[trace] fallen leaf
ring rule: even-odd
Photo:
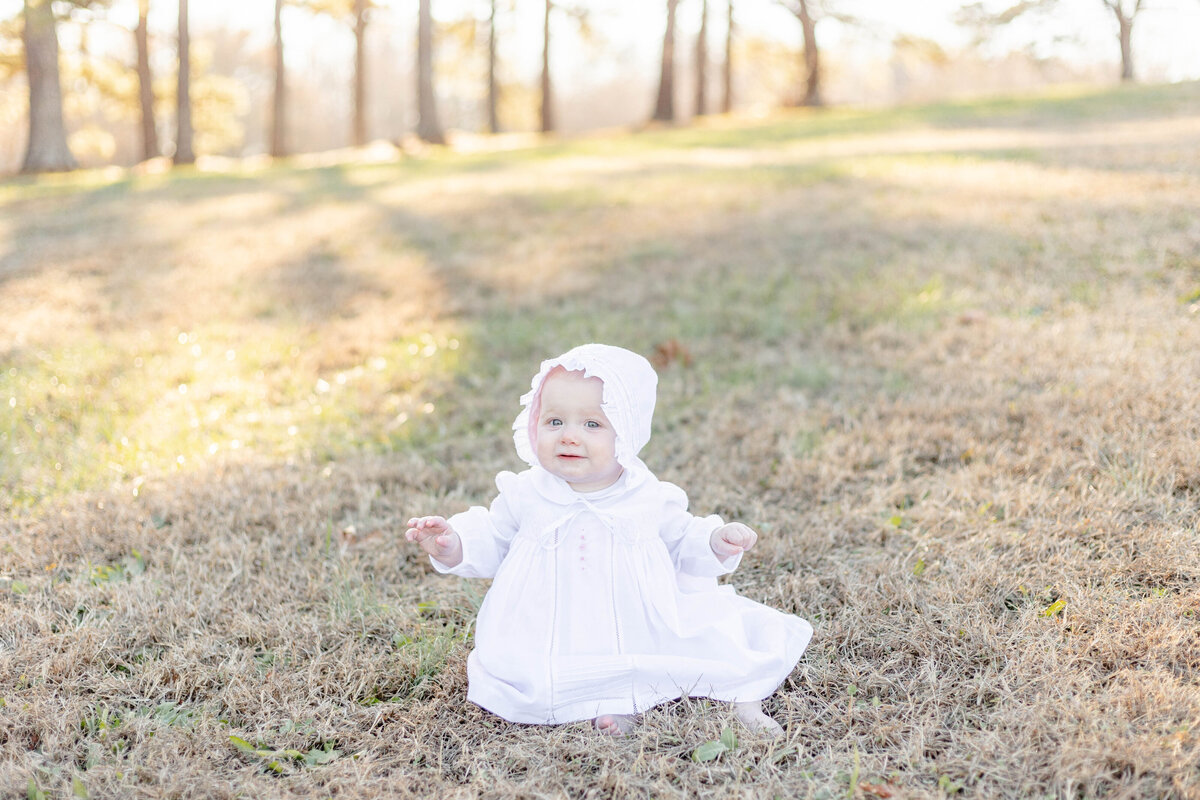
[[[1041,612],[1042,617],[1051,617],[1060,614],[1066,606],[1066,601],[1064,600],[1060,599],[1055,601]]]
[[[686,367],[690,367],[694,360],[688,348],[675,339],[670,339],[656,345],[653,353],[649,359],[656,368],[663,369],[675,361],[679,361]]]

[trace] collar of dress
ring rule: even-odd
[[[561,513],[540,531],[537,538],[543,549],[556,549],[562,541],[556,534],[563,528],[570,525],[580,514],[590,511],[616,536],[629,543],[636,541],[635,522],[642,515],[638,496],[653,477],[644,463],[638,458],[632,469],[626,469],[614,484],[596,492],[582,493],[576,491],[563,479],[538,466],[532,467],[532,486],[543,500],[561,509]]]

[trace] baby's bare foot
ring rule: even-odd
[[[738,703],[733,704],[734,715],[749,731],[762,734],[770,738],[778,738],[783,735],[784,731],[781,725],[762,711],[761,701]]]
[[[626,735],[634,726],[635,716],[624,714],[606,714],[598,717],[594,720],[595,729],[602,734],[617,737]]]

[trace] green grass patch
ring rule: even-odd
[[[247,457],[324,459],[357,450],[397,446],[437,407],[433,401],[457,368],[459,340],[443,333],[423,332],[389,342],[336,368],[325,368],[301,356],[315,344],[313,335],[278,327],[255,326],[253,333],[231,327],[181,331],[169,340],[130,334],[78,340],[63,349],[15,352],[0,377],[0,497],[16,508],[67,492],[127,483],[135,491],[148,478],[200,468],[219,459]]]

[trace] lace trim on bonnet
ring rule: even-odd
[[[515,448],[520,458],[533,467],[539,467],[534,444],[542,384],[556,366],[572,372],[582,371],[585,377],[597,377],[603,381],[602,410],[613,425],[616,436],[615,456],[618,462],[629,472],[636,474],[648,470],[637,455],[649,440],[656,395],[657,375],[648,361],[640,355],[618,347],[600,344],[584,344],[557,357],[542,361],[539,372],[532,378],[530,391],[521,397],[522,409],[513,423]]]

